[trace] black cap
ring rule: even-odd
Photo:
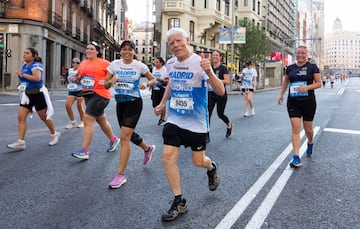
[[[126,45],[130,45],[131,48],[135,50],[135,46],[136,47],[133,41],[129,40],[125,40],[121,43],[120,48],[121,49]]]
[[[97,42],[93,41],[89,43],[89,44],[93,45],[98,52],[100,52],[101,48],[101,47]]]
[[[252,65],[252,63],[249,59],[248,61],[246,61],[245,65]]]

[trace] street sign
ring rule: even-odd
[[[234,27],[232,32],[231,29],[232,28],[220,28],[219,40],[219,44],[231,44],[232,40],[231,39],[231,32],[233,36],[233,43],[236,44],[245,44],[246,42],[246,28],[244,27],[235,27]]]

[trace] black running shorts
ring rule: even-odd
[[[186,147],[191,147],[192,151],[201,151],[206,150],[206,133],[198,133],[192,132],[188,130],[183,129],[171,123],[167,123],[164,125],[163,134],[164,144],[174,146],[179,148],[182,144]]]
[[[303,118],[304,121],[313,121],[314,116],[316,111],[316,102],[315,97],[310,97],[309,99],[305,100],[294,100],[288,99],[287,104],[288,113],[290,118],[295,117]]]

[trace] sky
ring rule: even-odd
[[[332,27],[333,23],[338,16],[342,22],[343,26],[343,30],[360,32],[359,13],[360,15],[360,1],[356,0],[325,0],[325,33],[329,33],[332,31]],[[133,19],[136,23],[146,20],[146,0],[127,0],[128,7],[128,11],[126,13],[126,17]],[[149,0],[149,4],[151,4],[153,0]],[[151,13],[149,13],[150,18],[151,20]]]

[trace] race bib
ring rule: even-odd
[[[94,84],[95,82],[94,77],[90,76],[83,76],[81,80],[81,84],[84,89],[93,90],[94,90]]]
[[[170,106],[172,109],[181,110],[188,110],[190,111],[194,109],[193,107],[194,103],[192,98],[180,98],[172,97],[170,101]]]
[[[116,82],[115,85],[115,89],[126,90],[132,90],[134,88],[134,84],[132,83]]]
[[[307,86],[307,82],[305,81],[296,81],[298,82],[294,82],[290,83],[290,97],[297,97],[304,96],[308,96],[308,92],[299,92],[299,88],[302,84],[302,86]]]
[[[79,85],[73,82],[69,82],[67,86],[68,90],[71,91],[77,91],[80,89],[78,87]]]
[[[17,90],[18,88],[19,92],[25,92],[27,86],[27,82],[21,82],[18,87]]]

